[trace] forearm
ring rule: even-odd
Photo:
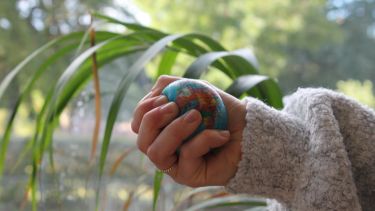
[[[336,135],[344,144],[339,144],[343,147],[348,158],[349,165],[356,188],[359,200],[363,210],[375,210],[375,154],[375,114],[374,110],[362,105],[356,101],[347,97],[342,94],[326,89],[302,89],[292,95],[284,110],[292,115],[297,116],[307,123],[307,127],[314,131],[319,131],[314,128],[314,120],[323,126],[320,127],[329,128],[340,135]]]
[[[347,136],[340,133],[340,126],[335,116],[334,96],[329,92],[311,89],[298,91],[291,99],[283,111],[278,111],[270,108],[257,100],[250,98],[247,104],[247,125],[243,133],[242,150],[242,158],[236,175],[227,186],[230,191],[238,193],[247,193],[276,199],[290,208],[298,210],[361,210],[357,191],[356,182],[353,177],[350,153],[352,149],[347,149]],[[358,127],[370,127],[361,123]],[[374,160],[366,158],[367,164]]]
[[[242,150],[242,156],[236,176],[230,181],[227,187],[231,192],[240,193],[245,193],[270,198],[274,198],[288,205],[293,200],[298,179],[302,170],[308,146],[308,134],[303,125],[298,119],[269,107],[257,100],[252,98],[246,99],[247,109],[246,119],[247,123],[243,133]]]

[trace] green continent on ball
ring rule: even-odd
[[[198,110],[201,114],[202,118],[202,122],[199,126],[194,135],[200,132],[205,129],[212,129],[227,130],[227,112],[224,104],[219,94],[212,88],[208,85],[200,81],[191,79],[182,79],[174,82],[165,87],[162,92],[169,100],[175,102],[178,106],[180,111],[179,116],[180,116],[192,109]]]

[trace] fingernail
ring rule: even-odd
[[[183,119],[185,122],[189,123],[193,123],[198,120],[199,120],[200,115],[196,110],[192,110],[187,113],[185,115]]]
[[[219,131],[219,135],[224,138],[228,138],[230,135],[229,131],[225,130],[221,130],[223,131]]]
[[[160,106],[160,111],[164,113],[172,113],[174,111],[173,106],[174,103],[172,102],[170,102],[166,104],[161,107]]]
[[[167,98],[163,95],[161,96],[160,96],[154,101],[153,106],[156,107],[160,106],[168,102]]]

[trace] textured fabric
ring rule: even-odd
[[[341,94],[325,89],[300,89],[288,98],[285,107],[281,112],[269,107],[260,101],[252,98],[245,99],[247,106],[247,125],[243,132],[242,149],[242,157],[236,174],[229,182],[226,187],[231,193],[245,193],[272,199],[269,206],[269,210],[346,210],[355,211],[362,210],[366,211],[375,210],[375,111],[368,108]]]

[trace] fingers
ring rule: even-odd
[[[171,122],[178,114],[178,108],[176,104],[171,102],[161,106],[153,109],[145,114],[142,119],[139,129],[139,133],[137,137],[137,143],[138,147],[142,152],[146,154],[149,147],[159,134],[163,128]]]
[[[169,84],[177,80],[181,79],[181,77],[165,75],[161,75],[163,76],[160,76],[155,84],[151,90],[152,94],[151,96],[153,96],[160,95],[163,89]]]
[[[140,150],[148,156],[158,169],[165,170],[176,182],[193,187],[208,185],[224,185],[233,175],[236,171],[241,154],[240,142],[242,137],[242,131],[246,122],[245,119],[246,112],[245,105],[232,96],[221,91],[217,90],[221,96],[228,111],[228,131],[205,130],[200,133],[187,142],[183,142],[192,135],[202,120],[198,111],[194,110],[187,114],[176,119],[179,112],[176,103],[167,103],[167,97],[160,96],[163,89],[172,82],[180,79],[179,77],[167,76],[161,76],[157,81],[151,92],[141,100],[134,112],[133,120],[131,125],[134,132],[138,133],[137,143]],[[221,148],[210,154],[210,149],[221,147]],[[180,154],[175,153],[178,149]]]
[[[217,154],[208,154],[212,149],[220,147],[229,142],[230,138],[230,135],[228,131],[209,130],[204,130],[196,136],[183,145],[180,150],[180,155],[178,159],[178,168],[173,168],[169,175],[171,175],[176,182],[193,187],[197,187],[205,185],[215,185],[215,178],[220,178],[222,173],[216,169],[221,169],[225,171],[227,167],[225,163],[221,162],[217,155],[221,152]],[[207,162],[208,158],[211,160],[216,160],[219,166],[218,166],[213,169],[211,165]]]
[[[209,152],[211,149],[219,147],[223,145],[229,141],[230,133],[227,131],[209,130],[205,130],[203,131],[181,147],[181,149],[180,153],[181,159],[189,159],[189,160],[193,159],[200,158]]]
[[[185,140],[196,130],[200,123],[202,118],[200,114],[197,110],[192,110],[184,115],[176,119],[166,127],[163,130],[160,134],[155,140],[149,147],[147,151],[147,155],[157,168],[162,169],[167,169],[173,165],[177,161],[176,152],[183,142]]]
[[[133,114],[133,119],[131,123],[131,127],[133,131],[133,132],[138,133],[140,124],[145,113],[156,107],[160,106],[166,103],[167,103],[167,98],[163,96],[159,96],[164,88],[170,83],[177,80],[181,79],[180,77],[163,75],[159,77],[157,81],[151,91],[141,99]]]
[[[159,96],[158,96],[150,98],[140,102],[135,110],[133,115],[133,119],[131,123],[131,127],[134,132],[137,133],[139,132],[139,128],[143,117],[146,113],[155,108],[167,103],[168,102],[167,98],[163,95]]]
[[[205,185],[215,185],[215,179],[221,177],[219,169],[225,170],[227,168],[225,163],[220,162],[219,156],[215,153],[216,154],[208,154],[212,149],[220,147],[229,142],[230,138],[230,135],[228,131],[209,130],[205,130],[203,131],[181,147],[181,148],[178,166],[179,167],[179,171],[176,178],[174,178],[176,181],[192,187],[197,187]],[[217,160],[213,163],[220,165],[213,168],[213,165],[208,163],[206,159],[213,160]]]

